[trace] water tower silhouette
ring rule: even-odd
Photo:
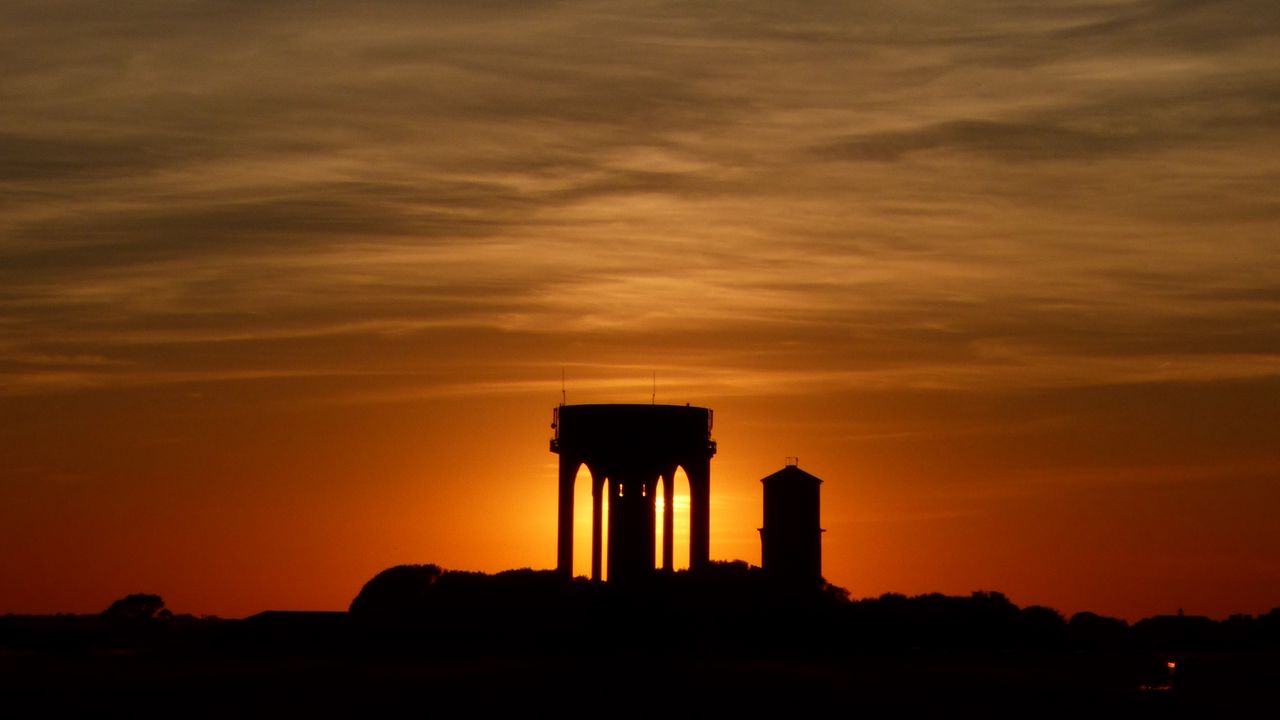
[[[762,546],[762,567],[767,574],[780,581],[795,585],[820,583],[822,579],[821,558],[821,538],[824,531],[820,526],[820,487],[822,480],[798,468],[798,461],[790,457],[783,469],[762,479],[764,496],[763,527],[759,529]]]
[[[683,467],[690,485],[690,570],[697,570],[709,565],[709,509],[710,461],[717,449],[711,437],[712,410],[699,407],[647,404],[585,404],[559,406],[554,410],[550,451],[559,454],[559,493],[557,571],[567,576],[572,574],[573,553],[574,484],[579,470],[584,464],[591,474],[592,504],[592,580],[601,580],[602,508],[605,491],[609,498],[607,566],[610,581],[625,581],[647,575],[654,570],[656,490],[661,479],[664,493],[662,566],[665,571],[673,568],[674,473]]]

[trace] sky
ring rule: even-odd
[[[1280,156],[1280,5],[1268,0],[765,2],[602,0],[591,2],[280,2],[7,0],[0,15],[0,612],[97,612],[128,592],[159,592],[174,611],[237,617],[268,609],[342,609],[378,570],[406,562],[482,571],[555,565],[556,459],[548,450],[552,407],[567,402],[690,403],[715,410],[711,556],[759,563],[760,480],[794,457],[823,480],[824,575],[852,594],[1003,591],[1016,603],[1116,615],[1261,613],[1280,604]],[[574,567],[590,567],[580,540]]]

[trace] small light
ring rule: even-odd
[[[1172,661],[1166,662],[1168,669],[1172,670],[1176,668],[1176,662]]]

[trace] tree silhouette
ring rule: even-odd
[[[440,567],[434,564],[420,565],[398,565],[380,572],[366,583],[351,603],[349,611],[355,617],[386,619],[418,614],[426,608],[434,588],[444,573]]]
[[[162,613],[165,603],[159,595],[138,593],[131,594],[112,603],[101,615],[104,620],[127,622],[139,622],[153,619],[159,615],[166,618],[169,612]]]

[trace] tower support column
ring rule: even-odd
[[[574,483],[580,462],[575,458],[560,454],[559,466],[558,530],[557,545],[557,571],[562,575],[571,577],[573,568],[573,528],[574,506]]]
[[[664,498],[663,523],[662,569],[670,573],[673,569],[674,544],[674,470],[669,472],[663,480]]]
[[[603,520],[602,506],[605,489],[603,477],[597,477],[593,470],[591,480],[592,494],[591,580],[598,582],[603,580],[601,563]]]
[[[686,467],[690,485],[690,570],[702,570],[710,564],[709,554],[710,502],[710,456],[697,460]]]

